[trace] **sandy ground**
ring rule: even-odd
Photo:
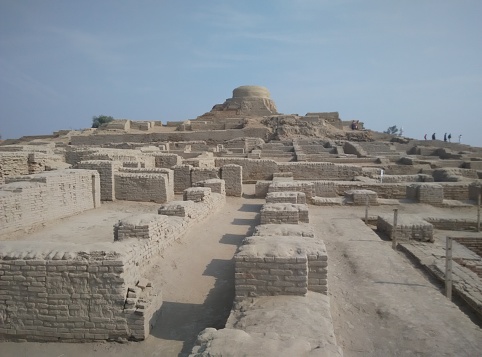
[[[391,249],[391,242],[383,240],[358,218],[364,215],[364,208],[310,206],[310,219],[318,236],[324,240],[329,254],[329,292],[336,337],[346,356],[479,356],[482,349],[482,330],[456,305],[448,301],[434,284],[401,253]],[[147,340],[142,342],[69,344],[63,343],[0,343],[0,356],[118,356],[184,356],[189,353],[198,333],[206,327],[222,328],[229,314],[234,294],[234,264],[232,258],[243,238],[251,233],[258,220],[258,212],[264,200],[249,197],[241,198],[228,197],[226,205],[206,221],[193,227],[183,239],[169,248],[154,267],[150,278],[156,286],[162,286],[163,300],[161,315]],[[413,205],[399,207],[401,212],[431,211],[431,215],[464,215],[468,212]],[[391,212],[391,206],[380,206],[370,210],[370,215]],[[246,185],[246,193],[253,193],[254,186]],[[95,219],[111,219],[108,215]]]

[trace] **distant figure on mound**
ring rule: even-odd
[[[351,125],[351,129],[353,130],[357,130],[358,129],[358,125],[356,121],[354,120],[353,120]]]
[[[444,142],[447,142],[447,133],[445,133],[444,136]]]
[[[432,135],[432,140],[436,140],[436,135],[434,132]]]
[[[424,135],[424,140],[427,140],[427,134]]]
[[[448,141],[451,142],[451,137],[452,137],[450,132],[448,136]]]

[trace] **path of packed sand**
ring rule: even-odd
[[[383,241],[358,219],[361,214],[348,207],[339,208],[310,206],[310,219],[319,237],[325,240],[329,256],[329,287],[336,335],[346,356],[401,356],[405,355],[444,356],[477,356],[482,349],[482,330],[475,324],[455,305],[447,301],[438,289],[400,253],[391,249],[391,242]],[[163,287],[163,300],[162,313],[147,340],[142,342],[65,344],[61,343],[0,343],[0,356],[138,356],[175,356],[188,354],[198,333],[206,327],[222,327],[230,308],[234,293],[234,267],[232,258],[238,245],[257,223],[257,214],[264,200],[249,198],[228,198],[226,205],[208,220],[192,228],[187,236],[169,248],[153,270],[151,279],[154,283]],[[246,186],[246,190],[253,190],[253,186]]]

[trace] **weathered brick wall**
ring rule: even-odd
[[[469,219],[471,218],[463,218],[465,219],[457,218],[446,218],[426,217],[425,220],[433,225],[435,229],[446,230],[457,231],[464,230],[468,230],[475,231],[477,226],[477,222],[475,218]]]
[[[177,165],[173,167],[174,173],[174,189],[175,193],[180,193],[184,191],[186,189],[192,186],[191,179],[191,172],[192,166],[190,165]]]
[[[226,196],[225,181],[221,179],[207,179],[209,180],[200,181],[193,183],[193,187],[205,187],[210,188],[213,193],[218,193]]]
[[[226,164],[221,169],[221,178],[225,181],[226,195],[229,196],[241,197],[243,193],[243,184],[242,180],[243,170],[242,166],[236,165]]]
[[[472,179],[474,180],[478,178],[477,175],[476,170],[469,169],[455,168],[444,168],[440,169],[437,169],[433,171],[434,182],[455,182],[460,181],[464,179]]]
[[[223,167],[224,165],[233,164],[238,165],[242,167],[243,181],[271,180],[272,176],[274,172],[278,172],[278,165],[275,161],[263,159],[259,160],[242,158],[216,158],[215,163],[216,167]]]
[[[292,172],[294,179],[299,180],[351,180],[362,174],[362,170],[360,166],[338,164],[322,162],[294,162],[292,163],[280,163],[278,166],[278,172]]]
[[[153,173],[118,172],[114,174],[115,190],[115,198],[119,200],[136,201],[151,202],[164,203],[174,196],[173,192],[170,192],[169,180],[167,174],[163,173]]]
[[[0,233],[3,234],[21,229],[27,229],[39,224],[71,215],[100,206],[100,182],[99,175],[96,171],[88,170],[59,170],[7,179],[7,184],[3,186],[0,192]]]
[[[114,201],[116,197],[115,191],[114,178],[114,174],[120,169],[122,164],[120,162],[107,160],[88,160],[79,162],[76,166],[79,169],[95,170],[99,173],[100,179],[100,196],[102,201]]]
[[[469,182],[458,182],[456,183],[444,182],[437,183],[443,187],[444,199],[457,200],[461,200],[461,201],[469,199]]]
[[[193,167],[191,170],[191,182],[193,183],[210,179],[219,179],[220,177],[220,169],[218,168],[209,168]]]
[[[169,169],[176,165],[181,165],[182,163],[182,159],[179,155],[166,153],[156,153],[152,154],[149,155],[152,155],[155,159],[155,167],[160,168],[169,168]]]
[[[369,190],[350,190],[345,192],[345,197],[349,199],[354,205],[366,205],[367,203],[372,206],[374,205],[378,205],[378,198],[376,192]]]
[[[61,251],[54,251],[45,257],[39,252],[32,252],[24,258],[19,255],[1,253],[0,260],[0,317],[0,339],[51,341],[77,341],[114,338],[127,335],[129,330],[128,317],[122,314],[127,289],[123,280],[119,277],[124,269],[122,260],[118,260],[115,256],[107,257],[84,254],[80,255]]]
[[[306,197],[305,193],[301,192],[271,192],[266,195],[266,202],[269,203],[285,203],[302,204],[306,204]]]
[[[391,183],[383,184],[362,182],[358,181],[354,181],[350,182],[345,181],[343,182],[335,182],[336,187],[338,195],[342,195],[346,191],[354,189],[365,189],[370,190],[376,192],[379,198],[397,199],[401,199],[406,197],[406,183]]]
[[[0,184],[4,183],[6,177],[25,175],[29,174],[28,153],[4,152],[0,152]]]
[[[387,236],[392,237],[392,231],[396,240],[403,241],[415,240],[422,241],[433,242],[433,225],[415,215],[409,215],[405,214],[403,215],[399,215],[397,225],[394,229],[393,224],[393,215],[382,215],[377,217],[377,230],[386,234]]]
[[[241,300],[247,297],[278,295],[305,295],[308,290],[327,294],[327,256],[325,247],[323,242],[315,238],[295,236],[271,236],[253,236],[245,239],[244,245],[240,247],[235,256],[235,300]]]
[[[417,202],[430,204],[433,205],[439,205],[443,203],[444,195],[444,189],[441,185],[433,183],[415,183],[407,186],[407,198],[411,199],[415,199]]]
[[[304,204],[280,203],[267,203],[263,205],[260,211],[260,220],[261,224],[269,224],[273,223],[280,224],[286,223],[287,224],[298,224],[301,222],[309,223],[308,205]]]
[[[78,136],[72,136],[71,141],[71,145],[101,145],[107,143],[135,142],[140,143],[171,141],[197,141],[202,140],[207,141],[209,140],[216,143],[222,143],[227,140],[245,137],[254,137],[266,139],[268,134],[268,128],[244,128],[240,130],[238,129],[227,130],[205,131],[154,133],[131,134],[115,135],[110,134],[102,135]]]
[[[313,182],[299,181],[283,181],[277,182],[277,181],[270,184],[268,189],[268,193],[275,192],[289,192],[296,191],[304,193],[308,202],[315,196],[315,190]]]

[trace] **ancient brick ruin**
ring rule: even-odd
[[[393,138],[366,129],[354,131],[349,128],[350,120],[341,120],[338,113],[308,113],[304,116],[280,114],[266,87],[244,86],[235,89],[231,98],[195,119],[178,122],[116,120],[97,129],[59,132],[51,136],[4,141],[0,146],[0,339],[19,341],[86,341],[123,339],[144,340],[161,312],[163,287],[154,285],[147,277],[158,259],[168,253],[172,243],[180,240],[194,222],[201,222],[222,208],[228,198],[243,197],[245,185],[254,185],[255,197],[267,200],[259,212],[259,223],[252,235],[246,237],[234,257],[235,298],[232,311],[224,329],[207,329],[200,334],[192,355],[210,352],[222,353],[223,341],[249,335],[249,344],[262,346],[268,342],[262,333],[263,317],[255,324],[247,318],[258,311],[270,311],[279,299],[289,303],[293,312],[302,307],[323,312],[321,320],[311,322],[317,327],[303,337],[334,355],[343,355],[334,335],[329,296],[328,273],[332,267],[323,239],[311,226],[310,206],[328,206],[378,208],[383,214],[367,217],[366,222],[385,239],[397,239],[398,247],[443,280],[444,251],[440,235],[454,236],[454,289],[476,313],[482,315],[482,268],[480,223],[475,215],[463,218],[452,211],[458,207],[476,208],[482,189],[482,149],[454,143]],[[134,213],[104,223],[110,238],[84,242],[81,235],[77,242],[31,241],[28,236],[45,225],[60,224],[62,219],[121,201],[155,202],[158,206],[147,213]],[[401,212],[395,226],[392,208],[405,205],[422,208],[415,214]],[[424,205],[436,208],[439,214],[424,213]],[[292,324],[309,324],[293,316],[287,317]]]

